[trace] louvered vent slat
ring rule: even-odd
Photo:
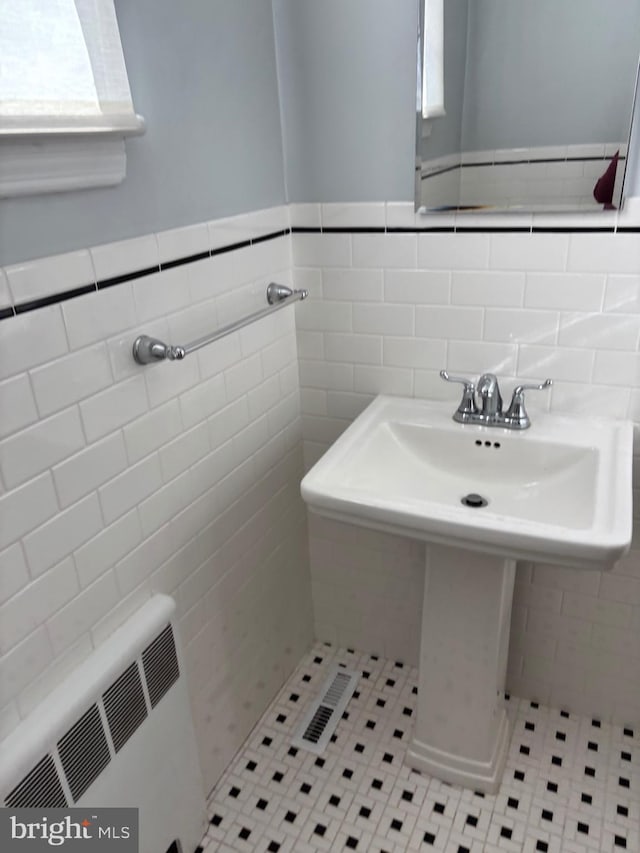
[[[65,808],[68,804],[61,785],[55,765],[51,756],[46,754],[38,763],[8,795],[5,800],[5,806],[13,808]]]
[[[75,803],[98,776],[110,761],[110,753],[97,706],[93,705],[79,720],[58,742],[58,749],[63,768]]]
[[[316,711],[311,721],[307,727],[303,735],[303,739],[316,743],[318,742],[334,712],[333,709],[326,706],[320,706]]]
[[[340,700],[344,691],[350,682],[350,678],[349,676],[339,672],[337,673],[333,682],[324,696],[323,701],[325,704],[336,705]]]
[[[120,750],[144,720],[148,716],[142,684],[138,667],[135,661],[108,689],[103,696],[104,707],[114,747],[116,752]]]
[[[180,675],[174,639],[171,625],[168,625],[147,648],[142,655],[143,667],[151,704],[153,708],[177,680]]]
[[[104,768],[109,762],[104,760],[104,756],[94,756],[91,760],[85,761],[80,761],[67,769],[65,767],[65,771],[73,796],[74,802],[78,800],[82,795],[98,777]]]

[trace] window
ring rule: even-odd
[[[0,195],[16,195],[119,183],[125,176],[124,136],[144,132],[144,121],[134,113],[113,0],[0,0],[0,140],[2,163],[0,170]]]
[[[422,67],[423,71],[422,90],[422,115],[424,119],[430,119],[446,115],[444,103],[444,0],[424,0],[424,51]]]

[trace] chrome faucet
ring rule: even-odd
[[[542,390],[552,385],[552,379],[546,379],[542,384],[520,384],[514,389],[509,407],[503,413],[503,402],[497,378],[493,373],[486,373],[481,376],[476,384],[471,380],[461,377],[451,376],[446,370],[441,370],[440,375],[444,380],[463,384],[463,394],[459,405],[453,416],[454,420],[461,423],[476,424],[518,430],[529,428],[531,422],[525,407],[524,393],[528,390]]]

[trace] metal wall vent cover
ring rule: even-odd
[[[169,689],[178,680],[180,674],[172,628],[170,623],[151,644],[144,650],[142,657],[144,672],[152,708],[156,705]]]
[[[67,800],[61,785],[55,765],[51,755],[45,755],[27,775],[8,795],[5,800],[5,806],[13,808],[64,808],[68,806]]]
[[[318,696],[300,722],[292,742],[294,746],[318,754],[323,754],[335,730],[342,715],[356,688],[360,674],[354,671],[349,671],[335,664],[331,669],[327,678]]]
[[[116,753],[120,750],[148,715],[138,664],[135,660],[103,694],[104,707],[114,748]]]
[[[61,739],[57,744],[61,762],[75,803],[78,800],[111,760],[110,752],[97,705],[93,705]]]

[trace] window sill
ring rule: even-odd
[[[121,183],[126,174],[126,158],[124,137],[144,133],[144,124],[141,119],[134,125],[112,128],[49,128],[41,130],[32,129],[0,131],[0,198],[69,191],[99,187],[113,186]]]
[[[436,107],[431,109],[430,109],[428,117],[423,114],[422,119],[422,125],[421,134],[422,138],[429,137],[435,120],[447,116],[444,107]]]

